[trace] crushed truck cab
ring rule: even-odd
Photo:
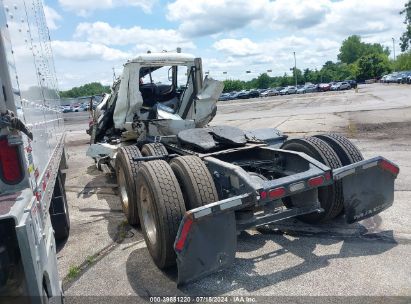
[[[394,181],[400,171],[395,164],[380,156],[364,160],[362,154],[350,140],[339,134],[321,134],[309,137],[290,139],[278,129],[269,128],[246,131],[228,126],[213,126],[209,124],[216,114],[218,98],[223,88],[222,83],[207,77],[203,79],[201,59],[182,53],[143,54],[126,63],[121,77],[114,82],[111,94],[106,96],[95,112],[93,120],[90,124],[91,144],[87,154],[93,158],[99,168],[117,175],[122,207],[129,224],[141,226],[148,250],[157,266],[161,269],[178,265],[178,284],[188,283],[227,266],[235,260],[237,236],[243,230],[292,218],[314,224],[331,221],[342,213],[348,224],[373,216],[392,206],[394,199]]]

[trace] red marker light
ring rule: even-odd
[[[323,183],[324,185],[324,177],[322,176],[318,176],[313,178],[312,178],[308,180],[308,185],[311,187],[318,187],[322,185]]]
[[[278,187],[280,188],[273,189],[269,191],[269,197],[272,199],[277,199],[285,195],[286,193],[286,191],[284,187]]]
[[[180,236],[175,245],[175,249],[178,251],[181,251],[184,247],[187,236],[189,231],[190,231],[193,221],[191,218],[187,218],[184,223],[183,227],[181,231]]]
[[[381,160],[378,165],[379,165],[380,168],[391,173],[396,176],[398,175],[399,171],[399,167],[385,160]]]

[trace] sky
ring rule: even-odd
[[[204,71],[209,71],[211,77],[221,80],[228,79],[249,80],[270,69],[269,75],[274,76],[282,75],[294,66],[293,52],[296,53],[297,68],[302,68],[320,69],[326,60],[336,61],[341,42],[350,35],[360,35],[364,42],[379,42],[392,50],[394,37],[396,54],[400,54],[399,39],[405,29],[404,18],[399,13],[404,7],[406,0],[343,0],[339,1],[323,0],[310,1],[306,0],[178,0],[172,1],[150,0],[44,0],[44,8],[52,44],[60,90],[64,90],[87,83],[96,81],[107,85],[113,82],[113,68],[117,76],[121,73],[123,63],[141,53],[167,50],[172,51],[179,47],[185,52],[203,58]]]

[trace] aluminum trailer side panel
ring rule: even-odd
[[[64,126],[62,114],[60,110],[60,102],[52,52],[42,4],[42,0],[2,0],[0,4],[0,80],[2,88],[0,103],[0,112],[12,111],[33,134],[33,141],[21,132],[2,126],[0,130],[0,136],[7,139],[9,146],[18,147],[24,179],[16,184],[3,183],[0,177],[0,224],[13,218],[20,257],[24,270],[25,289],[23,295],[37,296],[42,295],[42,288],[46,289],[49,296],[61,296],[62,292],[58,276],[55,243],[49,212],[49,208],[58,171],[65,163],[64,142]],[[40,302],[41,298],[32,298],[33,303]],[[0,247],[5,245],[0,241]]]

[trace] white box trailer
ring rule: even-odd
[[[60,102],[48,30],[41,1],[31,0],[1,0],[0,5],[0,185],[0,302],[48,303],[50,299],[57,303],[62,301],[61,283],[58,276],[55,239],[63,239],[68,237],[70,226],[64,187],[66,161],[64,146],[64,123],[60,107]]]

